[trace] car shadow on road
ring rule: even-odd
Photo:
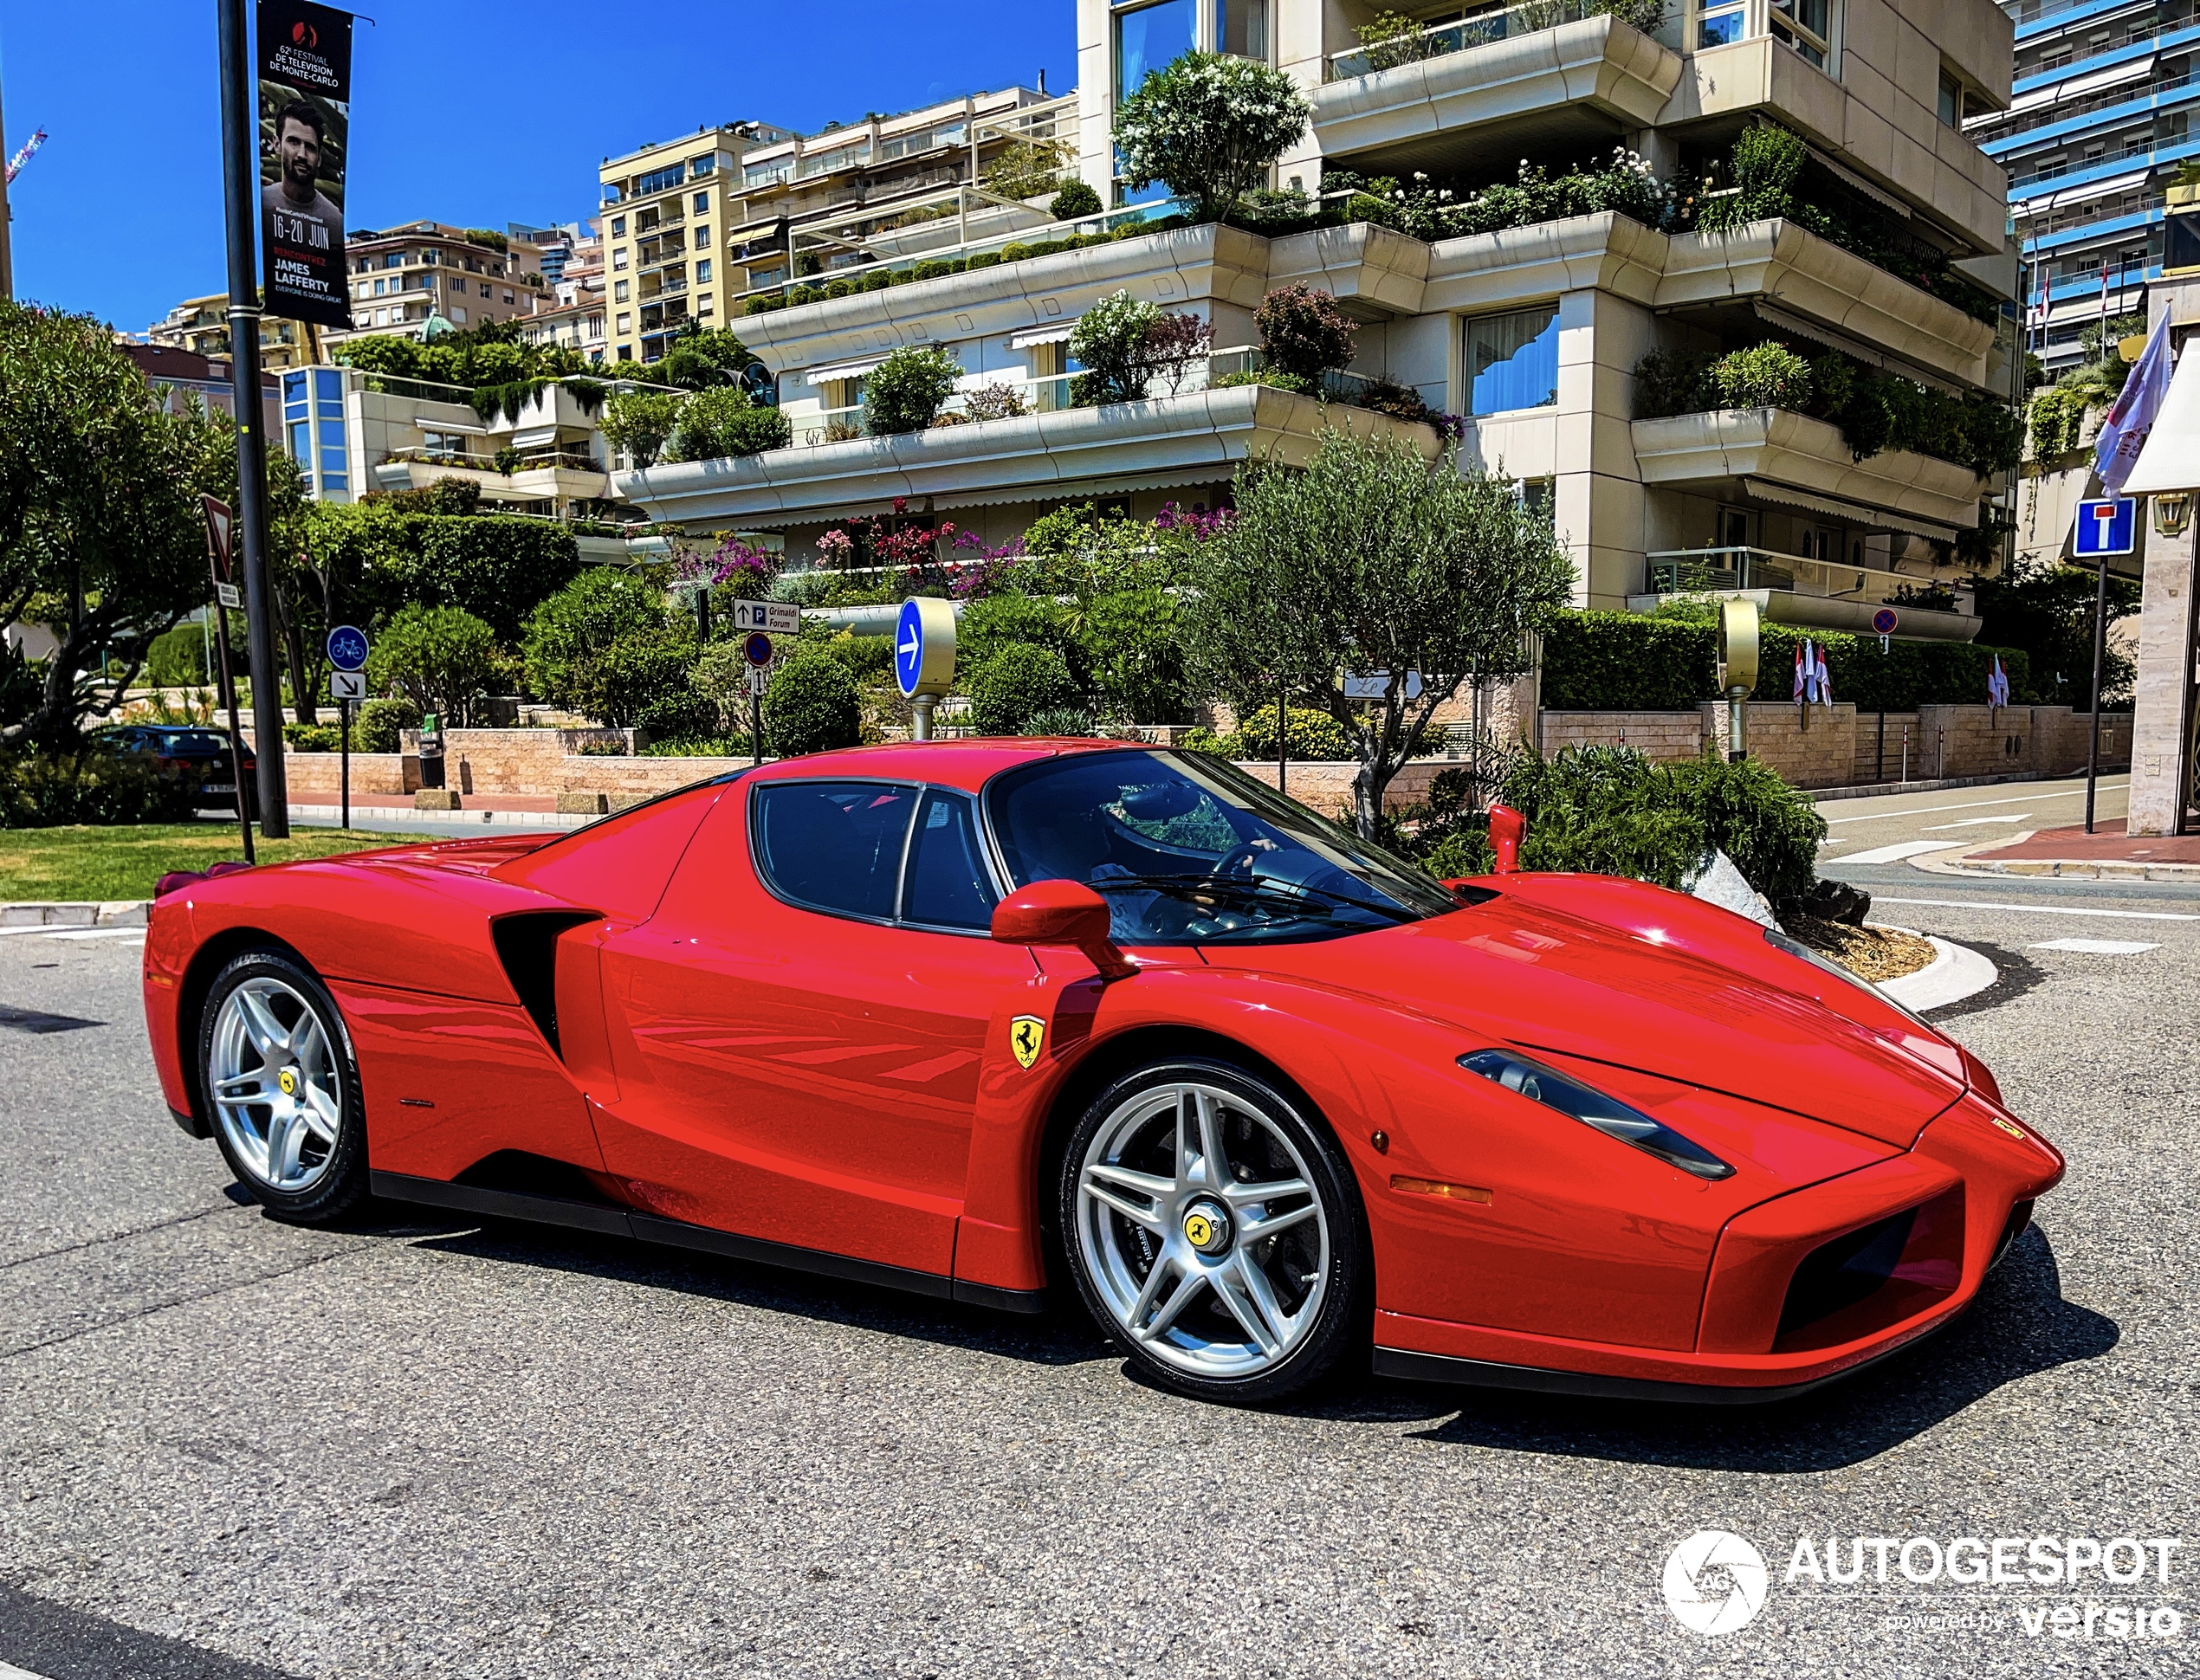
[[[2036,1226],[2019,1239],[1967,1313],[1949,1328],[1850,1380],[1763,1407],[1708,1406],[1584,1399],[1494,1390],[1452,1392],[1457,1414],[1419,1435],[1425,1439],[1511,1451],[1639,1464],[1776,1474],[1818,1473],[1865,1462],[1954,1416],[2004,1385],[2070,1362],[2100,1357],[2117,1345],[2120,1330],[2112,1319],[2062,1298],[2055,1256]]]
[[[1110,1347],[1079,1315],[1056,1310],[1041,1315],[1011,1314],[905,1293],[892,1289],[553,1227],[457,1216],[442,1219],[428,1209],[410,1209],[386,1222],[370,1217],[356,1225],[361,1232],[407,1240],[417,1249],[553,1270],[787,1314],[1045,1365],[1064,1366],[1110,1357]]]

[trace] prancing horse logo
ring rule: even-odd
[[[1032,1067],[1041,1053],[1045,1030],[1045,1020],[1034,1016],[1019,1016],[1013,1019],[1010,1035],[1012,1050],[1020,1067],[1027,1070]]]

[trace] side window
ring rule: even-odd
[[[987,929],[996,897],[978,834],[973,802],[966,796],[932,789],[924,795],[910,844],[902,920],[928,927]]]
[[[881,920],[892,919],[904,846],[917,796],[915,788],[870,783],[789,782],[758,787],[753,827],[757,866],[767,884],[780,895],[807,908]]]

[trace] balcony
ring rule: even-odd
[[[1978,523],[1978,501],[1987,481],[1962,466],[1914,453],[1889,450],[1857,462],[1838,429],[1825,422],[1774,408],[1719,410],[1632,423],[1632,443],[1644,484],[1802,508],[1871,529],[1907,532],[1944,540]]]
[[[1431,460],[1439,453],[1433,429],[1269,387],[1238,386],[1097,408],[1071,409],[933,429],[903,436],[832,442],[739,458],[661,466],[614,476],[618,495],[644,507],[652,519],[779,529],[883,510],[897,498],[927,499],[935,510],[1225,482],[1249,456],[1302,466],[1313,458],[1324,425],[1403,438]]]
[[[1601,0],[1533,0],[1530,3],[1439,27],[1421,35],[1335,55],[1326,68],[1332,79],[1313,92],[1314,129],[1324,157],[1370,171],[1409,159],[1418,168],[1449,168],[1490,161],[1503,130],[1532,127],[1543,143],[1606,144],[1617,130],[1653,124],[1682,76],[1681,56],[1607,11]]]
[[[1750,547],[1653,552],[1645,557],[1649,591],[1627,598],[1630,611],[1648,612],[1673,597],[1743,598],[1754,600],[1766,621],[1807,628],[1873,635],[1873,617],[1882,607],[1893,605],[1898,613],[1897,635],[1911,640],[1970,641],[1978,634],[1980,620],[1963,609],[1951,591],[1936,594],[1929,579],[1872,568],[1846,565]]]
[[[514,503],[553,502],[562,506],[579,501],[604,501],[611,497],[611,479],[604,465],[582,450],[566,449],[525,452],[508,474],[501,468],[493,456],[449,451],[411,450],[396,451],[373,468],[374,488],[385,491],[424,488],[442,479],[460,479],[477,485],[484,501]]]

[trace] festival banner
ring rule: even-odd
[[[267,315],[340,328],[352,326],[343,215],[348,125],[353,16],[306,0],[258,0],[258,113],[262,187],[263,307]]]

